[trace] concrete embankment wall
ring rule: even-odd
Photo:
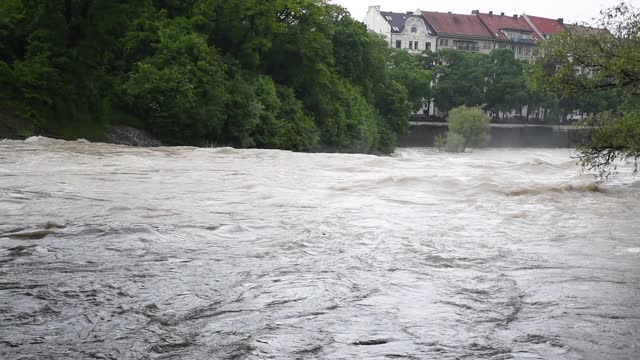
[[[569,148],[574,147],[579,144],[584,137],[584,130],[577,128],[561,128],[550,126],[519,126],[517,127],[492,127],[490,147],[514,147],[555,148]],[[425,124],[411,126],[407,135],[400,137],[398,144],[402,147],[430,147],[434,145],[434,141],[437,136],[447,131],[448,126]]]

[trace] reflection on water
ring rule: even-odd
[[[35,138],[25,142],[1,141],[0,145],[0,358],[206,359],[357,358],[458,359],[634,359],[640,358],[640,209],[640,182],[624,174],[601,186],[590,175],[581,175],[568,150],[486,150],[452,156],[427,149],[400,149],[394,157],[327,154],[300,154],[281,151],[177,148],[142,149]]]

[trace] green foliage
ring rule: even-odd
[[[640,110],[634,110],[621,115],[615,115],[611,113],[604,113],[597,118],[589,121],[585,125],[595,126],[590,134],[590,138],[588,143],[582,145],[578,148],[581,160],[585,169],[596,171],[602,176],[607,176],[612,172],[616,170],[616,160],[629,161],[633,163],[634,167],[634,173],[638,173],[638,161],[640,158]]]
[[[420,62],[420,57],[410,54],[406,50],[394,49],[390,49],[389,64],[391,71],[391,77],[394,81],[407,89],[407,96],[413,111],[419,111],[424,105],[426,100],[431,99],[432,95],[431,87],[431,83],[433,79],[433,73],[424,67]]]
[[[461,135],[455,132],[449,131],[446,136],[446,144],[445,149],[447,152],[458,153],[464,152],[466,148],[466,139]]]
[[[0,105],[14,103],[35,125],[34,130],[65,137],[85,133],[94,138],[97,131],[114,123],[130,122],[135,126],[142,126],[168,144],[214,144],[241,147],[262,147],[298,150],[323,150],[372,152],[391,152],[397,135],[406,130],[411,109],[429,95],[430,73],[411,57],[394,57],[380,36],[368,32],[363,24],[352,19],[344,9],[321,0],[190,0],[168,1],[56,0],[4,0],[0,5]],[[417,76],[413,82],[409,74]]]
[[[486,107],[494,111],[501,111],[506,112],[515,109],[521,108],[528,103],[529,95],[523,70],[522,63],[515,58],[511,50],[503,49],[495,49],[489,56],[489,63],[487,66],[487,84],[485,97]]]
[[[445,149],[447,142],[448,132],[445,132],[438,135],[434,138],[434,146],[440,150],[442,150],[441,151]]]
[[[123,94],[133,112],[147,121],[147,127],[156,135],[170,143],[177,144],[197,144],[220,133],[225,118],[222,109],[226,99],[225,79],[225,66],[215,50],[208,46],[203,36],[181,29],[177,26],[167,26],[159,31],[158,43],[154,45],[156,53],[135,65],[128,79],[123,85]]]
[[[589,135],[586,143],[579,147],[579,157],[585,168],[599,171],[600,175],[605,176],[615,169],[615,160],[627,160],[633,162],[637,171],[640,152],[638,141],[640,128],[640,10],[623,3],[604,12],[598,26],[611,30],[605,31],[583,27],[576,27],[569,31],[548,41],[543,48],[545,55],[531,71],[532,84],[557,95],[560,100],[561,107],[580,107],[591,112],[601,114],[584,123],[596,128]]]
[[[486,83],[488,57],[484,55],[475,53],[469,53],[448,49],[444,49],[437,53],[437,62],[435,67],[438,74],[438,82],[434,89],[434,99],[439,109],[446,112],[458,106],[481,106],[485,101],[485,95],[484,95]]]
[[[262,147],[286,149],[296,151],[308,151],[316,147],[318,139],[318,130],[312,118],[305,114],[304,106],[295,96],[294,92],[289,88],[278,86],[276,90],[279,98],[279,106],[277,116],[262,124],[259,128],[258,133],[264,134],[256,140],[258,146]]]
[[[449,148],[451,143],[452,148],[459,148],[461,144],[461,151],[463,151],[468,147],[473,147],[484,146],[488,144],[490,140],[491,120],[481,109],[462,106],[450,111],[448,120],[449,128],[449,135],[447,141],[447,148]],[[457,136],[459,136],[463,139],[462,144]]]

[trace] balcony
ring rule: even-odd
[[[480,51],[480,48],[478,46],[460,45],[455,45],[454,47],[455,49],[463,51],[478,52]]]
[[[531,39],[521,38],[510,38],[510,41],[517,43],[528,44],[533,45],[535,44],[535,40]]]

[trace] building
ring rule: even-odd
[[[538,42],[543,40],[534,29],[524,18],[518,15],[508,16],[503,13],[499,15],[492,12],[486,13],[480,13],[478,10],[473,13],[479,18],[489,31],[494,38],[496,48],[504,48],[512,50],[516,58],[520,60],[532,60],[536,55],[534,49]]]
[[[431,33],[435,35],[437,42],[433,51],[445,49],[453,49],[472,52],[489,53],[494,47],[494,38],[478,17],[474,15],[465,15],[449,13],[431,12],[423,11],[422,15],[426,22]]]
[[[425,50],[437,51],[443,49],[452,49],[489,54],[495,48],[511,49],[518,60],[533,60],[538,54],[535,46],[553,35],[566,30],[563,19],[551,19],[528,15],[517,15],[509,16],[504,13],[496,14],[492,12],[482,13],[477,10],[472,11],[471,15],[425,11],[418,10],[414,12],[398,13],[381,11],[379,6],[370,6],[366,17],[364,21],[370,31],[380,34],[386,39],[390,47],[405,49],[413,53],[420,53]]]
[[[425,21],[421,11],[418,10],[406,18],[404,29],[399,33],[393,35],[393,42],[392,46],[396,48],[403,48],[413,53],[421,53],[426,50],[435,51],[437,36]]]
[[[531,61],[540,55],[537,44],[565,31],[573,33],[610,34],[606,29],[598,29],[581,26],[565,25],[563,19],[551,19],[524,14],[508,16],[503,13],[495,14],[491,11],[483,14],[478,10],[472,11],[470,15],[425,11],[420,11],[401,13],[385,12],[380,10],[380,6],[370,6],[364,22],[369,30],[382,35],[387,41],[390,47],[405,49],[412,53],[419,54],[426,50],[437,51],[448,49],[486,54],[495,49],[510,49],[517,60]],[[441,115],[435,103],[431,102],[415,114],[418,116]],[[522,109],[506,113],[508,117],[518,116]],[[584,117],[583,113],[575,116]]]
[[[425,50],[433,50],[436,40],[435,35],[430,33],[428,28],[421,15],[421,10],[416,10],[415,12],[397,13],[380,11],[380,6],[370,6],[367,15],[365,19],[365,23],[370,31],[380,34],[386,39],[390,47],[405,49],[413,53],[420,53]]]
[[[557,19],[557,20],[524,14],[522,17],[536,32],[540,38],[545,39],[545,40],[556,34],[561,33],[566,30],[563,19],[561,18]]]

